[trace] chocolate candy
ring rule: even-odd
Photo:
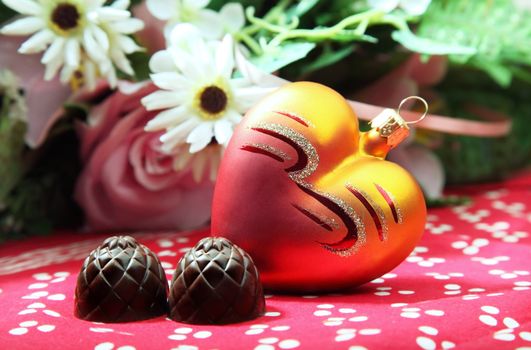
[[[181,259],[174,273],[169,297],[170,317],[174,320],[187,323],[200,324],[225,324],[246,321],[257,317],[263,314],[265,309],[265,303],[263,291],[258,272],[250,256],[240,248],[224,238],[207,237],[203,239]]]
[[[167,303],[168,283],[163,269],[158,258],[152,251],[129,236],[120,236],[107,238],[101,246],[92,251],[85,260],[78,278],[75,294],[75,313],[76,317],[86,320],[102,322],[124,322],[142,320],[158,316],[167,312]]]

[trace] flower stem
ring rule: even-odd
[[[321,40],[329,38],[341,32],[346,28],[358,23],[367,23],[363,26],[366,28],[361,27],[362,31],[361,36],[364,32],[369,23],[376,19],[381,19],[384,15],[384,13],[378,10],[370,10],[365,12],[353,15],[343,19],[332,27],[308,29],[296,29],[282,32],[269,42],[271,46],[278,46],[284,41],[288,39],[298,38],[317,39]]]
[[[242,41],[252,51],[254,55],[258,56],[262,54],[264,52],[263,51],[259,44],[248,34],[242,31],[235,34],[235,39],[238,41]]]

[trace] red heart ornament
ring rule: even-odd
[[[405,259],[413,249],[423,233],[426,217],[426,208],[421,190],[410,174],[398,165],[383,159],[389,149],[385,139],[373,130],[365,133],[359,131],[357,118],[351,108],[338,93],[322,85],[308,82],[287,84],[267,97],[250,110],[235,131],[222,161],[214,194],[212,218],[212,235],[225,237],[246,250],[253,258],[259,270],[265,287],[273,290],[299,292],[335,290],[359,285],[385,274]]]

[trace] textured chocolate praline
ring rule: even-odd
[[[129,236],[109,237],[86,258],[79,274],[75,294],[75,316],[81,319],[100,322],[127,322],[148,319],[167,313],[167,304],[168,284],[165,273],[158,258],[152,251]]]
[[[170,318],[177,321],[195,324],[224,324],[241,322],[253,319],[263,314],[265,310],[265,302],[263,291],[258,272],[250,256],[240,248],[224,238],[214,237],[209,237],[203,239],[180,260],[174,274],[170,291],[169,303],[170,309]]]

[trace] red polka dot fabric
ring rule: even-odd
[[[83,260],[108,235],[61,234],[19,242],[11,242],[0,246],[0,343],[3,349],[31,349],[42,348],[118,350],[147,349],[254,349],[258,350],[295,349],[531,349],[531,278],[530,274],[531,216],[531,172],[503,184],[474,186],[456,190],[460,194],[470,195],[472,202],[465,206],[430,210],[424,236],[412,254],[396,269],[352,292],[323,295],[266,295],[267,312],[264,316],[252,321],[233,325],[217,326],[187,325],[161,317],[146,321],[120,324],[105,324],[78,320],[73,315],[73,298],[77,276]],[[205,230],[189,233],[137,233],[132,236],[159,255],[169,280],[181,255],[209,232]]]

